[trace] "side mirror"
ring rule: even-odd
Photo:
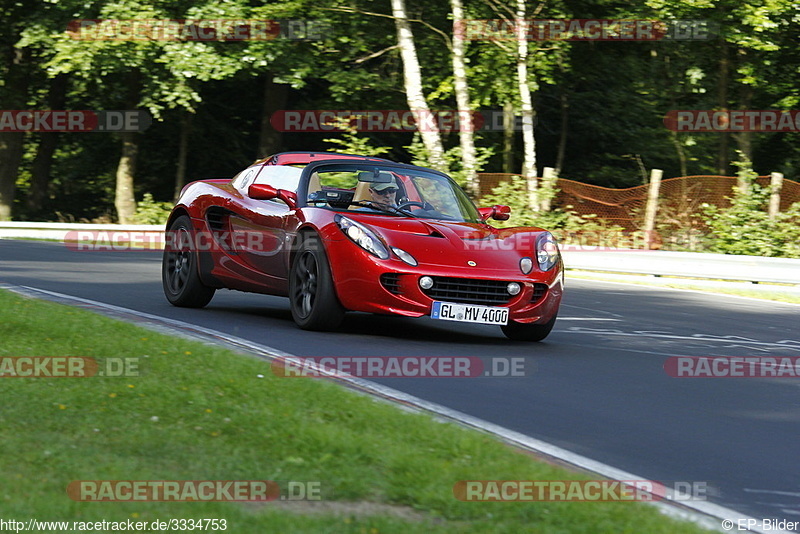
[[[502,221],[510,219],[511,208],[506,205],[496,205],[491,207],[486,207],[478,209],[482,221],[486,221],[490,218]]]
[[[296,208],[297,204],[297,197],[294,192],[282,189],[277,189],[269,185],[263,184],[252,184],[248,189],[248,196],[253,199],[258,200],[269,200],[278,199],[283,201],[292,209]]]

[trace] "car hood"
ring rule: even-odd
[[[536,237],[545,230],[539,228],[523,227],[498,229],[485,224],[461,222],[449,222],[437,220],[372,216],[374,217],[358,217],[358,220],[376,230],[385,240],[391,246],[400,248],[413,255],[421,265],[467,266],[494,271],[506,271],[519,274],[519,260],[523,257],[534,257]]]

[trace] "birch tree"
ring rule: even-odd
[[[454,89],[458,110],[461,116],[466,112],[471,111],[468,81],[467,77],[465,55],[465,41],[457,30],[454,34],[452,49],[452,60],[454,79]],[[461,150],[461,156],[463,171],[467,179],[467,187],[472,194],[477,197],[480,193],[480,185],[477,173],[477,162],[473,127],[470,114],[468,120],[459,120],[459,138]],[[451,0],[451,4],[454,28],[461,26],[464,20],[464,13],[462,0]]]
[[[418,116],[419,132],[422,141],[429,155],[431,167],[445,172],[448,170],[439,128],[435,120],[425,120],[431,118],[431,113],[423,92],[421,72],[411,27],[408,17],[404,0],[391,0],[392,11],[396,28],[403,66],[405,91],[409,109]]]
[[[523,153],[522,174],[527,183],[528,199],[529,208],[537,212],[539,208],[537,196],[538,182],[536,164],[536,147],[534,133],[534,110],[528,78],[528,44],[524,32],[526,9],[524,0],[517,0],[516,9],[517,49],[517,79],[520,97],[523,140]]]

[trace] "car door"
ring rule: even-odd
[[[237,217],[231,217],[230,222],[231,231],[234,238],[234,245],[240,259],[250,267],[274,279],[277,285],[282,286],[285,282],[288,275],[285,258],[286,249],[289,245],[288,240],[290,236],[288,231],[296,226],[296,214],[283,200],[256,200],[248,198],[246,189],[243,193],[243,208]],[[247,188],[253,183],[269,185],[278,189],[297,190],[302,169],[296,167],[265,165],[253,181],[245,184]]]

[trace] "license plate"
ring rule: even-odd
[[[474,323],[504,325],[508,323],[508,309],[506,308],[435,301],[432,307],[431,317],[434,319]]]

